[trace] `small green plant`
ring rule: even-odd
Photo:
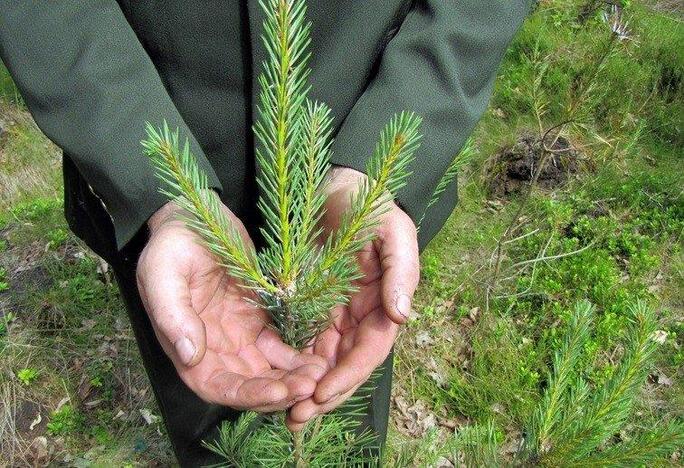
[[[97,388],[101,388],[103,386],[103,382],[101,377],[102,376],[98,375],[89,380],[90,385],[93,387]]]
[[[447,443],[448,450],[452,455],[456,461],[456,466],[480,467],[485,466],[500,466],[504,465],[500,449],[500,445],[503,439],[491,421],[486,422],[488,423],[468,426],[460,430],[452,440]]]
[[[65,229],[61,228],[58,228],[51,230],[47,233],[46,238],[48,239],[48,243],[47,247],[50,249],[55,249],[61,246],[67,241],[68,237],[68,233]]]
[[[112,359],[103,359],[88,366],[87,374],[89,377],[88,383],[94,388],[100,389],[99,390],[98,394],[105,398],[110,398],[114,395],[115,387],[114,371],[113,369],[114,365]]]
[[[65,405],[51,413],[50,420],[46,425],[48,433],[54,436],[61,436],[73,434],[79,430],[83,423],[83,417],[74,407],[69,404],[65,404]]]
[[[433,255],[425,255],[422,260],[421,265],[421,280],[426,281],[430,283],[436,282],[439,278],[439,273],[442,268],[439,258]]]
[[[9,314],[0,317],[0,338],[5,336],[7,334],[9,327],[10,323],[15,320],[15,315],[11,312],[7,313]]]
[[[658,345],[654,338],[656,327],[655,314],[644,302],[637,302],[626,314],[630,321],[623,345],[624,353],[615,368],[601,385],[594,388],[582,377],[581,364],[586,345],[589,341],[593,324],[594,308],[587,302],[579,302],[571,315],[567,332],[554,357],[552,369],[547,377],[547,386],[535,409],[527,417],[524,443],[513,462],[513,466],[539,466],[562,467],[587,466],[651,466],[684,445],[684,423],[674,420],[646,429],[623,441],[615,438],[627,423],[636,399],[654,361]],[[482,424],[477,424],[460,431],[447,445],[444,453],[450,453],[453,460],[465,466],[498,466],[502,463],[501,438],[497,437],[492,420]]]
[[[112,435],[109,429],[102,425],[97,425],[91,429],[91,435],[99,445],[110,446],[116,439]]]
[[[24,385],[28,386],[32,384],[39,376],[39,372],[37,369],[28,367],[30,368],[23,368],[17,372],[17,377]]]
[[[205,444],[209,449],[223,457],[226,462],[216,466],[246,467],[250,466],[277,467],[314,467],[379,466],[377,455],[372,451],[376,444],[376,436],[369,430],[358,431],[361,417],[365,411],[372,388],[366,386],[334,413],[323,415],[307,425],[301,433],[293,434],[286,428],[283,414],[267,416],[251,412],[243,413],[236,423],[224,422],[218,440]]]
[[[9,289],[9,284],[7,280],[7,271],[4,267],[0,267],[0,292],[4,291],[8,289]]]
[[[39,221],[48,217],[54,217],[55,213],[55,209],[61,209],[64,200],[52,198],[40,198],[28,202],[19,204],[11,209],[11,214],[16,218],[28,221]]]
[[[627,421],[638,393],[644,382],[653,363],[658,344],[654,339],[656,328],[655,313],[643,302],[638,302],[629,309],[627,316],[630,320],[622,358],[601,388],[592,391],[587,382],[577,375],[577,364],[588,338],[593,316],[593,308],[587,303],[578,304],[572,318],[564,344],[555,355],[553,371],[548,378],[548,387],[542,400],[528,425],[529,429],[526,452],[530,458],[538,460],[545,466],[569,465],[573,463],[585,463],[601,466],[622,464],[634,466],[648,463],[673,451],[684,443],[684,424],[676,423],[654,428],[645,435],[637,437],[622,447],[618,444],[603,448]]]
[[[84,306],[97,300],[101,294],[102,284],[94,277],[90,274],[86,273],[78,273],[66,281],[65,287],[68,297],[72,298],[74,304],[82,305]]]
[[[519,273],[515,268],[531,263],[516,264],[504,275],[502,270],[505,246],[519,239],[510,239],[518,226],[519,220],[527,208],[545,167],[558,155],[567,152],[567,149],[555,149],[567,127],[581,127],[589,118],[588,113],[597,94],[596,90],[601,75],[617,44],[628,39],[630,34],[622,14],[622,7],[608,1],[605,6],[605,21],[607,25],[608,36],[595,59],[578,72],[572,83],[565,86],[569,98],[559,117],[559,122],[549,126],[545,123],[546,115],[550,113],[551,99],[544,91],[542,85],[552,71],[549,66],[550,62],[549,56],[543,58],[541,39],[537,40],[532,53],[533,77],[530,81],[528,93],[531,98],[530,106],[537,120],[538,134],[536,143],[539,147],[539,156],[530,175],[530,179],[518,207],[514,212],[506,229],[500,237],[492,264],[492,273],[487,291],[487,297],[499,286],[503,276],[508,279],[517,277]],[[567,15],[570,11],[561,9],[553,15],[561,15],[554,21],[559,27],[561,22],[568,22],[567,18],[561,19],[562,15]],[[557,100],[557,92],[553,97]]]

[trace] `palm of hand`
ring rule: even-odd
[[[272,385],[285,375],[285,370],[274,369],[264,353],[276,338],[268,328],[267,315],[244,300],[245,290],[240,288],[235,281],[226,274],[224,269],[216,264],[214,259],[210,257],[200,248],[196,248],[195,259],[202,259],[194,264],[197,270],[189,279],[189,289],[192,306],[203,322],[206,333],[206,349],[204,357],[195,367],[182,367],[179,373],[184,380],[199,382],[205,382],[208,387],[215,387],[219,393],[223,393],[221,387],[230,379],[263,379],[263,386]],[[271,389],[273,400],[281,400],[280,393],[282,389],[276,387]],[[206,399],[212,399],[210,393]]]
[[[318,385],[314,396],[297,403],[289,411],[287,423],[292,430],[300,430],[305,422],[316,416],[333,410],[354,394],[384,360],[390,352],[400,327],[388,317],[382,303],[381,292],[382,269],[378,250],[375,245],[370,245],[359,254],[359,264],[364,274],[363,278],[357,282],[358,291],[351,297],[348,305],[337,307],[333,312],[333,321],[330,327],[319,335],[311,351],[315,355],[323,357],[331,368]]]
[[[245,298],[246,291],[237,284],[202,246],[198,244],[196,236],[179,223],[167,227],[157,242],[150,240],[148,251],[141,258],[141,265],[152,264],[161,274],[139,273],[140,290],[159,340],[184,382],[205,401],[230,406],[237,409],[249,409],[265,412],[287,408],[297,400],[309,397],[313,393],[317,381],[325,373],[325,362],[319,357],[301,354],[284,344],[269,327],[266,313],[250,304]],[[202,341],[190,365],[180,356],[177,336],[194,335],[193,342]],[[179,304],[185,313],[181,319],[164,304]],[[162,291],[173,296],[172,302],[157,298],[154,291]]]
[[[352,296],[347,305],[337,307],[333,312],[333,321],[331,326],[318,337],[313,349],[314,354],[324,357],[332,369],[342,360],[346,358],[358,359],[363,356],[353,356],[354,349],[361,346],[366,360],[384,360],[396,336],[399,327],[388,318],[382,303],[381,290],[382,269],[378,250],[375,244],[370,244],[359,253],[359,265],[364,277],[356,282],[357,291]],[[370,375],[372,370],[359,377],[365,381]]]
[[[344,402],[369,378],[372,373],[389,355],[400,326],[390,318],[388,310],[388,272],[398,256],[395,248],[397,243],[393,239],[395,228],[400,225],[394,212],[383,216],[374,242],[368,244],[358,254],[358,264],[363,277],[356,282],[357,291],[352,295],[347,305],[337,307],[332,313],[332,325],[318,336],[310,352],[325,359],[331,369],[319,383],[313,396],[294,405],[288,414],[288,426],[294,430],[300,429],[304,423],[316,415],[329,412]],[[323,223],[328,231],[336,229],[345,211],[349,209],[350,190],[348,186],[328,196]],[[408,248],[406,258],[417,257],[417,246],[414,254]],[[416,241],[409,236],[409,244]]]

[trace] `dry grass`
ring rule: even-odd
[[[684,19],[684,3],[680,0],[653,0],[649,2],[653,8],[659,11],[668,13],[673,14],[679,17],[680,19]]]
[[[122,466],[132,461],[145,464],[153,460],[170,460],[167,438],[156,436],[160,423],[146,423],[143,414],[159,414],[129,325],[115,287],[107,275],[97,273],[98,260],[69,237],[63,244],[46,250],[44,243],[31,241],[37,234],[31,231],[41,222],[53,227],[55,219],[28,220],[19,212],[17,222],[0,234],[10,244],[0,260],[0,267],[8,267],[10,289],[0,295],[0,317],[13,317],[0,337],[0,398],[4,399],[0,413],[0,466],[36,466],[82,458],[96,464],[117,460]],[[55,420],[54,412],[65,404],[74,408],[77,419],[57,432],[49,430],[47,424]],[[24,368],[36,369],[38,376],[32,383],[22,382],[17,375]],[[52,217],[61,216],[58,210]]]
[[[4,463],[8,466],[15,466],[26,463],[25,459],[22,455],[27,449],[26,445],[16,431],[16,396],[15,387],[9,381],[0,385],[0,451],[3,455],[3,460],[0,460],[0,467]]]
[[[0,101],[0,210],[5,210],[30,197],[57,197],[61,190],[61,182],[59,171],[61,160],[59,149],[45,138],[37,127],[27,111]]]
[[[1,280],[8,283],[9,289],[0,292],[0,468],[19,466],[43,466],[55,463],[83,463],[101,466],[164,463],[172,460],[167,439],[160,434],[160,422],[147,423],[143,414],[159,414],[116,288],[99,259],[67,232],[61,205],[61,152],[39,130],[26,110],[0,99],[0,224],[0,260]],[[54,411],[66,404],[74,408],[77,420],[56,433],[46,426],[55,419]],[[37,379],[29,384],[18,379],[18,372],[28,368],[38,371]]]

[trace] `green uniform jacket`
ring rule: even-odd
[[[115,261],[149,218],[167,200],[157,192],[159,183],[141,150],[145,121],[158,125],[165,119],[189,138],[195,154],[224,201],[249,226],[258,225],[252,128],[255,113],[257,79],[264,56],[260,38],[263,15],[257,0],[0,0],[0,54],[41,130],[64,151],[65,211],[72,230],[106,260]],[[498,66],[508,44],[529,9],[529,0],[308,0],[308,17],[312,22],[312,95],[332,106],[337,136],[333,149],[333,163],[362,170],[384,125],[396,111],[413,110],[424,118],[422,143],[408,186],[398,195],[399,204],[416,220],[422,214],[442,174],[467,139],[488,104]],[[455,184],[429,213],[419,236],[423,247],[442,226],[457,201]]]

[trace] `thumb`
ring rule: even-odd
[[[206,351],[206,333],[204,323],[193,309],[188,282],[183,275],[171,268],[160,269],[155,275],[154,269],[149,275],[138,274],[138,282],[141,295],[156,334],[165,351],[174,362],[191,367],[198,364],[203,358]]]
[[[402,324],[406,322],[411,311],[412,299],[420,278],[419,261],[419,255],[416,230],[414,225],[408,216],[397,208],[398,215],[390,214],[396,220],[386,225],[385,231],[381,237],[380,256],[382,269],[381,290],[382,303],[388,317],[397,324]]]

